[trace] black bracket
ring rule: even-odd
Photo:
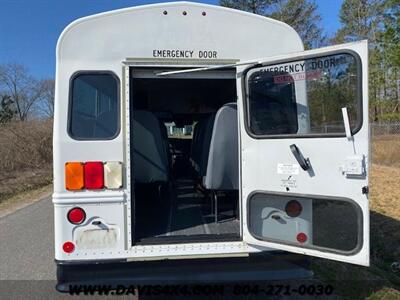
[[[368,186],[364,186],[363,188],[362,186],[362,194],[369,194],[369,187]]]
[[[294,144],[292,144],[291,146],[290,144],[290,149],[301,167],[302,167],[303,170],[306,171],[310,168],[310,162],[308,158],[307,159],[305,158],[304,157],[298,147]]]

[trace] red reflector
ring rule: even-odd
[[[101,162],[86,162],[84,166],[84,176],[85,188],[88,189],[102,189],[104,186],[104,172],[103,163]]]
[[[299,202],[295,200],[290,200],[286,205],[285,210],[288,216],[291,217],[295,217],[299,216],[302,211],[302,207],[300,203]]]
[[[63,251],[67,253],[72,253],[74,251],[75,247],[75,246],[72,242],[68,241],[64,243],[63,246]]]
[[[298,234],[297,235],[297,241],[301,243],[305,243],[306,242],[308,238],[306,234],[304,233],[300,233]]]
[[[86,216],[85,211],[81,208],[77,207],[72,209],[68,212],[67,217],[70,223],[75,224],[80,224],[85,220]]]

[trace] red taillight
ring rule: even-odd
[[[104,172],[103,163],[101,162],[86,162],[84,166],[84,176],[85,188],[88,189],[102,189],[104,186]]]
[[[308,238],[306,234],[304,233],[298,233],[296,239],[297,237],[297,241],[301,243],[305,243],[306,242]]]
[[[299,216],[302,211],[302,207],[300,203],[299,202],[295,200],[290,200],[286,205],[285,210],[288,216],[291,217],[295,217]]]
[[[70,210],[67,215],[68,221],[73,224],[80,224],[85,221],[86,216],[85,211],[81,208],[77,207]]]
[[[68,241],[64,243],[63,246],[63,251],[67,253],[71,253],[75,250],[75,246],[72,242]]]

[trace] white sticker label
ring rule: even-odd
[[[277,172],[278,174],[289,175],[298,175],[299,173],[299,165],[295,164],[290,164],[278,163],[277,166]]]
[[[297,184],[296,179],[291,178],[291,177],[290,175],[288,179],[282,179],[281,181],[281,185],[282,187],[293,188],[297,188]]]

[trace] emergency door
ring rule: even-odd
[[[250,67],[243,66],[238,69],[238,86],[241,90],[239,98],[241,177],[241,192],[243,219],[243,239],[250,245],[260,248],[271,248],[362,265],[369,265],[369,219],[368,196],[369,159],[368,92],[368,46],[366,41],[301,52],[272,59]]]

